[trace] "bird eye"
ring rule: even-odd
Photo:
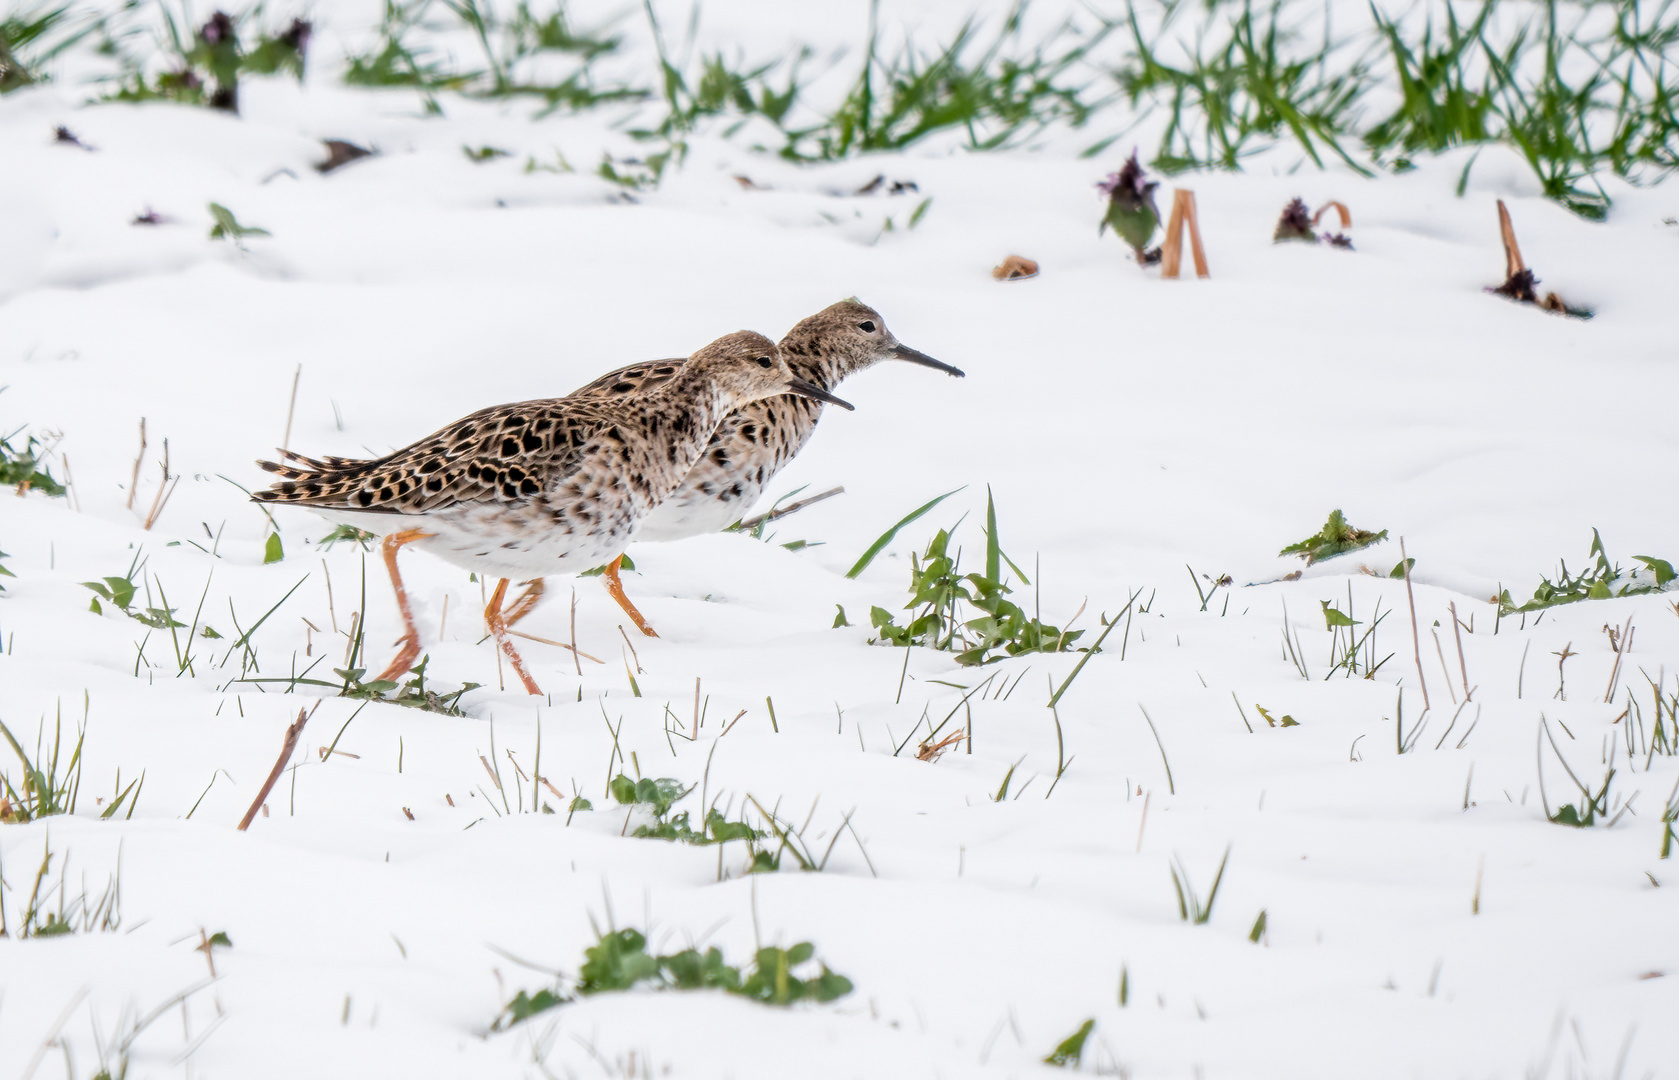
[[[876,328],[875,324],[871,321],[866,320],[858,324],[859,328],[866,333],[871,333],[875,332]]]
[[[770,357],[760,357],[756,359],[756,363],[761,367],[767,369],[771,368],[774,365]]]

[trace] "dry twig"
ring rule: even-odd
[[[1173,202],[1166,228],[1162,262],[1162,279],[1174,279],[1179,278],[1182,258],[1183,233],[1187,225],[1192,256],[1197,277],[1206,278],[1210,276],[1199,229],[1195,197],[1192,191],[1179,189],[1174,191]]]
[[[290,760],[308,719],[312,715],[313,709],[307,711],[300,709],[297,719],[287,728],[281,753],[269,775],[252,804],[237,827],[239,831],[245,831],[254,819]],[[319,707],[318,701],[315,708]]]

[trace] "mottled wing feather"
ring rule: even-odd
[[[331,456],[319,458],[311,458],[280,447],[277,452],[286,460],[294,462],[312,471],[342,471],[366,464],[368,459],[359,459]]]
[[[684,362],[684,358],[674,358],[625,367],[605,374],[568,395],[571,399],[607,399],[628,396],[663,385],[674,377]]]
[[[272,488],[254,494],[257,500],[364,512],[419,513],[450,505],[478,502],[514,503],[531,499],[568,477],[583,464],[595,437],[614,438],[616,417],[587,401],[548,399],[482,409],[425,439],[375,460],[324,459],[317,464],[345,463],[345,468],[318,468],[259,462],[259,466],[284,478]]]

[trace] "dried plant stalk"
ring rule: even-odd
[[[169,463],[169,442],[166,438],[163,442],[163,456],[161,464],[162,479],[157,495],[144,523],[143,527],[146,531],[150,531],[161,513],[174,489],[178,485],[180,477],[176,476],[173,483],[170,482]]]
[[[1196,202],[1192,191],[1179,189],[1174,191],[1173,201],[1166,228],[1166,236],[1162,251],[1162,279],[1176,279],[1180,276],[1184,229],[1188,229],[1191,252],[1197,277],[1206,279],[1210,275],[1199,229]]]
[[[126,504],[126,509],[132,511],[136,494],[140,470],[143,462],[144,455],[148,445],[146,431],[146,421],[143,416],[140,421],[140,445],[134,465],[132,473],[129,495]]]
[[[1180,271],[1182,251],[1182,235],[1184,219],[1184,191],[1174,191],[1173,200],[1166,227],[1165,238],[1162,247],[1162,271],[1161,275],[1163,279],[1178,279]]]
[[[237,827],[239,831],[245,831],[251,823],[269,795],[293,754],[309,717],[313,713],[300,709],[297,719],[287,728],[281,753],[254,801]]]
[[[1506,279],[1510,278],[1526,269],[1513,228],[1512,220],[1504,203],[1500,198],[1497,203],[1501,237],[1506,255]]]
[[[1325,214],[1332,208],[1337,211],[1341,229],[1349,228],[1353,225],[1350,211],[1344,203],[1336,200],[1330,200],[1314,214],[1312,221],[1313,226],[1317,225]]]
[[[740,522],[734,529],[741,531],[749,531],[763,524],[778,520],[807,507],[838,495],[843,494],[845,490],[843,486],[837,486],[828,490],[795,502],[785,506]]]

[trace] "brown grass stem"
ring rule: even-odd
[[[163,442],[163,455],[161,464],[162,480],[156,497],[143,525],[144,530],[150,531],[161,513],[180,478],[176,476],[174,485],[170,483],[169,462],[169,445],[167,437]]]
[[[1619,646],[1616,651],[1616,657],[1603,701],[1608,704],[1613,697],[1621,671],[1623,658],[1630,650],[1634,629],[1632,625],[1632,618],[1630,614],[1619,636]]]
[[[148,443],[146,431],[146,421],[143,416],[140,421],[140,447],[133,467],[128,497],[125,509],[132,511],[137,490],[139,475]]]
[[[735,527],[737,531],[750,531],[761,525],[773,522],[814,504],[844,493],[844,486],[837,486],[828,490],[741,522]]]
[[[1465,695],[1465,702],[1470,698],[1470,688],[1467,678],[1466,661],[1461,638],[1461,624],[1458,619],[1455,607],[1455,600],[1448,605],[1453,622],[1453,629],[1460,665],[1460,674]]]
[[[288,726],[284,738],[283,747],[269,775],[238,826],[238,831],[245,831],[254,819],[259,810],[269,795],[293,754],[306,724],[313,711],[300,709],[297,719]],[[318,701],[315,708],[319,707]]]
[[[1406,552],[1404,538],[1400,537],[1403,570],[1413,632],[1413,644],[1414,658],[1425,703],[1425,712],[1429,711],[1431,707],[1420,655],[1420,640],[1410,570],[1410,561]]]

